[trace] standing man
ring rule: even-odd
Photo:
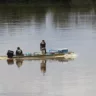
[[[45,40],[41,40],[43,41],[40,43],[40,49],[43,55],[46,54],[46,45]]]

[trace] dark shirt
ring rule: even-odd
[[[45,43],[41,42],[40,45],[40,49],[45,48],[46,48],[46,43],[44,42]]]

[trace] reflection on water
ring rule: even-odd
[[[16,66],[17,64],[18,68],[22,66],[23,62],[23,60],[17,59],[16,62]]]
[[[12,58],[11,60],[7,60],[8,65],[13,65],[14,64],[14,60]]]
[[[92,26],[96,26],[95,21],[96,8],[80,8],[76,9],[60,7],[51,7],[53,8],[47,7],[49,8],[43,7],[14,7],[9,6],[5,7],[1,7],[0,10],[0,35],[6,35],[7,33],[12,36],[12,35],[21,34],[25,34],[23,33],[28,32],[28,34],[31,30],[32,32],[37,31],[37,32],[41,30],[42,32],[41,32],[37,34],[44,34],[42,33],[44,30],[45,32],[50,31],[62,31],[67,29],[68,30],[72,29],[75,26],[81,26],[83,24],[84,27],[85,23],[89,24],[87,25],[92,24]],[[57,30],[54,30],[55,29]]]
[[[42,60],[41,65],[41,72],[45,73],[46,71],[46,60]]]
[[[24,60],[20,59],[12,60],[14,59],[7,59],[7,64],[10,65],[16,64],[18,68],[22,67]],[[46,73],[46,68],[47,60],[41,60],[40,67],[40,69],[42,73]],[[66,59],[62,58],[64,59],[52,59],[51,61],[66,62],[70,61],[70,59]],[[33,60],[28,60],[29,62]],[[73,60],[72,58],[71,60]]]

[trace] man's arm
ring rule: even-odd
[[[41,44],[40,42],[40,44],[40,51],[42,47]]]
[[[22,55],[24,55],[22,49],[21,51]]]
[[[45,44],[45,49],[46,47],[46,42]]]
[[[17,55],[17,51],[16,49],[15,55]]]

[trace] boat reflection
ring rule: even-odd
[[[13,65],[14,64],[14,60],[12,59],[7,59],[8,66],[9,65]]]
[[[19,68],[23,65],[23,61],[25,60],[21,59],[15,59],[17,60],[12,59],[8,59],[7,61],[8,65],[10,65],[14,64],[14,61],[18,68]],[[46,64],[48,60],[43,59],[42,61],[41,59],[40,68],[41,71],[44,75],[46,72]],[[63,59],[65,58],[61,59],[52,59],[49,61],[54,61],[63,62],[67,62],[71,60],[67,59]],[[30,61],[29,59],[28,61]],[[32,60],[31,59],[31,61],[32,61]]]

